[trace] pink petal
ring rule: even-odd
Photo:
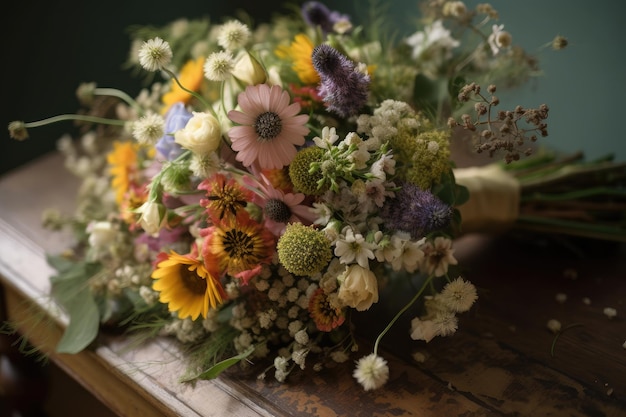
[[[291,104],[283,107],[282,110],[278,114],[283,120],[289,118],[290,118],[296,115],[300,112],[301,108],[300,104],[298,103],[293,103]],[[308,119],[308,115],[305,115],[307,118]]]
[[[247,138],[242,138],[242,139],[235,141],[233,141],[231,147],[234,151],[239,152],[249,152],[256,153],[257,151],[257,146],[255,142],[256,141],[252,141]]]
[[[295,128],[284,128],[280,136],[290,143],[294,145],[300,146],[305,143],[304,133],[301,129]]]
[[[266,109],[278,113],[282,108],[280,105],[282,101],[283,93],[287,93],[281,89],[279,86],[273,85],[269,92],[269,98]],[[289,100],[288,96],[286,100]]]
[[[265,84],[261,84],[256,86],[254,98],[255,96],[256,102],[259,107],[256,108],[259,113],[266,111],[269,107],[270,101],[270,94],[271,92],[269,87]]]
[[[276,154],[280,156],[283,165],[288,165],[292,161],[296,154],[296,150],[292,143],[288,140],[283,140],[275,144],[275,150]]]
[[[252,125],[255,123],[256,119],[252,116],[248,114],[235,110],[232,110],[228,112],[228,118],[232,121],[239,124],[246,125]]]
[[[229,129],[228,134],[232,141],[233,141],[249,137],[256,137],[256,133],[254,129],[250,126],[234,126]]]
[[[311,224],[316,218],[316,214],[307,206],[303,205],[299,205],[294,207],[290,207],[291,211],[302,221]]]
[[[252,103],[249,96],[245,92],[238,94],[238,98],[237,101],[243,113],[254,113],[254,109],[255,109],[254,103]]]
[[[245,152],[241,151],[243,152],[238,152],[236,156],[236,160],[242,162],[243,165],[248,166],[252,165],[254,163],[255,159],[255,154],[251,152]]]

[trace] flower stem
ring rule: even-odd
[[[426,280],[423,284],[420,289],[406,305],[400,310],[398,312],[387,325],[383,331],[379,334],[375,342],[373,352],[376,356],[379,344],[382,338],[391,328],[403,313],[411,307],[419,298],[432,280],[433,276],[431,274]]]
[[[93,91],[95,95],[108,96],[116,97],[120,99],[125,102],[133,108],[139,110],[140,108],[136,101],[130,96],[125,92],[118,89],[110,88],[97,88]]]
[[[560,335],[567,330],[574,327],[582,326],[582,324],[580,323],[572,323],[564,328],[556,334],[553,340],[550,351],[551,356],[554,357],[555,353],[554,351],[557,340]]]
[[[62,114],[45,119],[33,122],[24,123],[24,128],[30,128],[39,127],[57,122],[73,120],[76,121],[82,121],[108,125],[123,126],[126,122],[122,120],[105,118],[93,116],[73,114]]]
[[[197,92],[190,90],[181,84],[177,76],[170,70],[164,69],[165,72],[172,77],[172,78],[182,90],[188,93],[200,101],[204,107],[208,109],[216,119],[220,120],[219,119],[215,111],[209,103],[200,95]]]

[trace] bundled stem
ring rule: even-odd
[[[506,165],[505,169],[518,179],[521,189],[520,214],[515,228],[545,232],[558,233],[604,240],[626,242],[626,162],[614,162],[612,154],[592,161],[585,161],[582,152],[561,156],[553,152],[543,151],[517,164]]]

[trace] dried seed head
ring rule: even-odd
[[[558,35],[553,39],[552,44],[552,49],[556,50],[560,50],[563,49],[568,46],[568,39],[562,36]]]

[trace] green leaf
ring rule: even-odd
[[[75,262],[57,257],[48,257],[50,264],[58,270],[58,274],[50,278],[51,286],[51,296],[63,307],[69,318],[69,323],[57,346],[57,352],[62,353],[78,353],[89,345],[97,336],[100,324],[100,316],[97,304],[88,286],[88,280],[101,269],[101,265],[87,262]]]
[[[207,370],[194,377],[185,380],[182,382],[189,382],[195,379],[201,379],[208,380],[213,379],[217,377],[224,371],[234,365],[238,363],[249,356],[254,352],[255,348],[254,346],[250,346],[247,350],[238,355],[232,357],[221,361],[217,363]]]
[[[96,337],[98,333],[100,322],[99,312],[95,301],[89,289],[85,287],[64,303],[64,306],[70,318],[70,322],[58,344],[56,350],[60,353],[76,354],[86,348]]]
[[[68,258],[63,256],[47,255],[46,259],[49,265],[51,266],[60,273],[63,273],[74,267],[76,263]]]
[[[415,102],[417,107],[427,114],[433,114],[436,112],[438,99],[437,95],[438,91],[436,84],[429,78],[422,74],[418,74],[415,78],[413,95],[415,98]]]
[[[456,189],[455,205],[460,205],[465,203],[469,200],[470,194],[468,188],[464,186],[457,184]]]

